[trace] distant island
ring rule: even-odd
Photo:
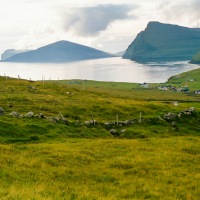
[[[146,29],[138,34],[134,41],[130,44],[122,58],[133,60],[139,62],[150,62],[171,61],[182,61],[191,60],[193,55],[200,49],[200,28],[189,28],[176,25],[166,24],[161,23],[157,22],[149,22]]]
[[[1,60],[1,62],[12,62],[31,63],[56,63],[69,62],[82,60],[93,59],[104,58],[113,57],[114,55],[105,52],[89,47],[75,43],[67,41],[60,41],[44,46],[35,50],[17,54],[10,57],[4,60]]]
[[[26,52],[30,51],[32,51],[27,49],[21,50],[9,49],[5,51],[1,54],[1,60],[5,60],[17,54]]]
[[[195,64],[200,64],[200,51],[198,52],[193,56],[191,61],[190,62],[190,63]]]

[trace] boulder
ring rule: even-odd
[[[174,113],[172,113],[168,112],[170,113],[165,113],[163,117],[163,119],[168,120],[175,120],[176,119],[178,115]]]
[[[119,134],[117,130],[115,129],[111,129],[110,132],[113,136],[119,136]]]
[[[4,111],[3,108],[0,107],[0,116],[3,116],[4,115]]]
[[[33,86],[27,86],[28,89],[36,90],[37,89]]]
[[[173,127],[177,127],[176,122],[174,121],[172,121],[171,126]]]
[[[190,107],[190,108],[179,112],[178,116],[181,117],[183,115],[190,115],[195,113],[196,111],[196,109],[194,107]]]
[[[12,111],[9,115],[13,116],[14,117],[20,117],[21,116],[18,112],[14,111]]]
[[[25,117],[29,118],[33,118],[34,117],[34,113],[30,111],[30,113],[29,111],[26,115],[25,113]]]
[[[40,113],[36,115],[35,114],[35,118],[41,118],[39,119],[44,118],[45,118],[44,114],[42,113]]]
[[[123,129],[119,132],[121,133],[125,133],[126,131],[126,129]]]

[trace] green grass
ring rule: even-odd
[[[176,86],[182,86],[187,85],[189,87],[190,91],[188,95],[195,97],[193,98],[198,98],[199,95],[195,95],[194,92],[195,90],[199,90],[200,88],[200,69],[194,69],[196,70],[192,70],[188,72],[187,72],[174,76],[170,77],[167,83],[170,84],[172,84]]]
[[[199,184],[200,186],[200,149],[200,141],[199,137],[171,137],[164,139],[159,138],[131,140],[105,139],[92,140],[72,139],[57,143],[0,145],[0,165],[1,169],[0,174],[0,193],[1,199],[19,199],[23,200],[30,199],[78,199],[114,199],[150,199],[154,200],[159,199],[167,200],[172,199],[177,199],[198,200],[200,195]]]
[[[200,70],[195,70],[170,78],[167,84],[183,85],[187,79],[194,79],[194,82],[188,82],[190,89],[189,93],[162,91],[154,88],[159,84],[151,84],[149,89],[142,89],[135,83],[120,83],[72,80],[37,82],[0,77],[0,106],[5,110],[5,115],[0,117],[0,198],[4,200],[17,199],[23,200],[32,199],[64,200],[129,199],[198,200],[200,195],[199,187],[200,183],[199,165],[200,161],[200,141],[199,137],[200,131],[200,95],[194,95],[194,91],[200,86]],[[165,113],[171,112],[177,113],[190,107],[196,107],[196,113],[176,119],[176,127],[172,126],[172,122],[158,119]],[[9,115],[13,110],[23,115],[30,111],[36,114],[43,113],[48,119],[28,118],[17,118]],[[118,114],[119,121],[132,120],[133,124],[125,126],[113,124],[108,127],[104,122],[115,122]],[[60,120],[55,124],[48,118],[57,117],[61,118],[60,113],[68,120],[67,126]],[[115,129],[119,132],[125,128],[125,132],[114,136],[110,134],[110,129]],[[85,125],[85,121],[91,120],[92,114],[97,123],[93,125]],[[142,123],[137,122],[142,112]],[[28,89],[29,85],[36,87],[36,90]],[[173,105],[174,100],[178,102],[178,106]]]
[[[127,131],[119,137],[126,138],[168,137],[171,135],[199,135],[199,116],[198,111],[200,107],[199,101],[200,95],[194,95],[194,90],[198,87],[200,79],[197,74],[200,74],[198,70],[189,73],[190,75],[180,74],[178,80],[175,76],[170,79],[168,84],[183,84],[185,79],[194,78],[195,81],[190,83],[191,92],[187,93],[166,91],[161,91],[155,88],[156,84],[151,84],[149,89],[140,88],[138,84],[134,83],[124,83],[104,82],[75,80],[49,81],[43,83],[39,81],[35,82],[30,82],[26,80],[20,80],[9,78],[6,81],[5,77],[0,77],[0,87],[1,92],[0,105],[5,111],[5,115],[0,117],[0,142],[6,143],[21,142],[42,142],[52,140],[61,140],[64,138],[113,138],[109,131],[112,127],[120,132],[123,128]],[[185,117],[177,121],[178,129],[176,130],[171,126],[171,122],[165,122],[158,120],[158,116],[162,117],[165,113],[172,112],[177,113],[190,107],[194,107],[198,110],[195,116]],[[60,113],[69,121],[68,125],[64,125],[61,119],[58,123],[54,124],[47,119],[25,118],[17,118],[9,115],[13,110],[23,115],[30,111],[34,112],[35,114],[42,113],[47,117],[60,117]],[[129,120],[134,121],[133,125],[124,127],[113,125],[109,127],[104,126],[105,122],[115,122],[117,114],[120,121]],[[92,119],[92,114],[99,124],[87,126],[84,122]],[[142,124],[137,123],[141,112],[142,114]],[[177,107],[172,104],[173,101],[177,101],[180,103]],[[36,90],[26,88],[30,85],[34,86]]]

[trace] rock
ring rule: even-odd
[[[190,107],[189,110],[191,113],[195,113],[196,112],[196,108],[194,107]]]
[[[105,122],[104,125],[108,127],[110,126],[110,123],[109,122]]]
[[[171,123],[172,127],[177,127],[176,122],[174,121]]]
[[[121,133],[125,133],[126,131],[126,129],[123,129],[119,132]]]
[[[44,113],[40,113],[36,115],[35,114],[35,118],[41,118],[39,119],[44,118],[46,117],[42,114]]]
[[[53,119],[56,123],[60,121],[60,118],[58,117],[52,117],[52,121]]]
[[[178,102],[173,102],[171,103],[175,106],[179,106]]]
[[[163,117],[164,120],[174,120],[179,116],[177,114],[173,113],[165,113]]]
[[[36,90],[37,89],[33,86],[27,86],[28,89]]]
[[[85,120],[84,125],[88,126],[86,125],[90,125],[90,121],[86,121]]]
[[[4,115],[4,111],[3,108],[0,107],[0,116],[3,116]]]
[[[33,112],[29,112],[24,116],[28,118],[33,118],[34,117],[34,113]]]
[[[161,121],[166,121],[164,119],[159,116],[158,115],[158,119]]]
[[[117,130],[115,129],[111,129],[110,132],[113,136],[119,136],[119,134]]]
[[[10,115],[14,117],[19,117],[21,115],[17,112],[14,111],[9,114]]]
[[[195,113],[196,111],[197,110],[193,107],[188,108],[190,109],[184,110],[179,112],[178,116],[181,117],[183,115],[190,115]]]
[[[88,126],[89,125],[93,125],[97,124],[97,121],[96,120],[92,121],[94,120],[89,120],[91,121],[86,121],[85,120],[84,125]]]

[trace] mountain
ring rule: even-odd
[[[59,41],[52,44],[27,52],[18,54],[11,57],[5,60],[2,61],[5,62],[12,62],[33,63],[58,63],[75,61],[91,59],[103,58],[112,57],[112,55],[108,53],[92,48],[82,45],[74,43],[67,41]]]
[[[124,55],[125,51],[121,51],[121,52],[114,53],[113,55],[118,57],[122,57]]]
[[[122,58],[134,60],[140,62],[174,61],[187,60],[191,60],[192,56],[200,49],[200,28],[189,28],[176,25],[166,24],[161,23],[157,22],[149,22],[145,30],[139,33],[133,42],[129,46],[126,51]]]
[[[190,63],[195,64],[200,64],[200,51],[198,52],[193,56],[191,61],[190,62]]]
[[[17,54],[29,51],[32,51],[27,49],[21,50],[9,49],[5,51],[4,51],[2,55],[1,53],[1,59],[4,60],[9,58]]]

